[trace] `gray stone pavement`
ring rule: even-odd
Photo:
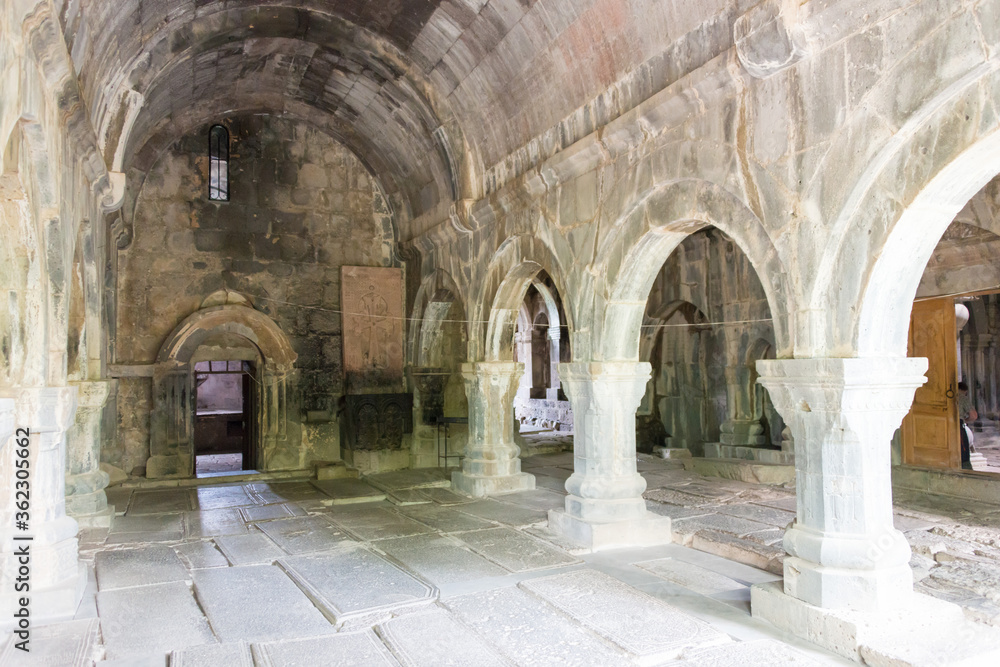
[[[586,554],[546,530],[546,510],[563,506],[563,482],[572,470],[572,453],[561,452],[525,457],[522,468],[536,476],[538,489],[480,501],[447,492],[447,471],[407,471],[371,476],[369,493],[353,484],[347,495],[379,500],[343,504],[344,488],[298,481],[113,491],[120,515],[111,530],[85,530],[80,537],[81,557],[90,568],[90,583],[75,621],[37,629],[38,651],[27,662],[6,644],[0,652],[0,665],[164,665],[169,652],[173,664],[252,665],[833,665],[850,663],[749,616],[749,585],[781,579],[781,531],[794,516],[793,490],[701,476],[684,470],[682,462],[638,455],[650,510],[673,518],[675,544]],[[917,590],[961,604],[972,618],[1000,625],[1000,507],[964,506],[954,500],[915,495],[897,498],[896,523],[911,541]]]

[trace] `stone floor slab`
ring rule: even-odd
[[[223,536],[215,538],[215,542],[224,556],[232,565],[237,566],[263,564],[269,564],[286,555],[274,542],[265,535],[257,532],[245,535]]]
[[[469,550],[458,540],[452,536],[421,535],[404,538],[379,541],[378,547],[429,581],[438,586],[470,581],[490,577],[507,575],[508,571]]]
[[[670,488],[658,488],[656,489],[648,490],[642,495],[645,499],[663,503],[668,503],[690,508],[694,508],[718,504],[718,500],[700,495],[688,493]]]
[[[400,665],[370,629],[362,632],[340,633],[334,636],[272,643],[254,644],[252,650],[257,667],[306,667],[331,666],[397,667]]]
[[[795,520],[795,513],[786,510],[754,504],[721,505],[718,511],[723,514],[767,524],[779,528],[784,529]]]
[[[558,665],[562,667],[601,667],[628,664],[628,658],[624,652],[609,645],[541,600],[515,587],[506,587],[444,600],[443,604],[466,624],[516,664],[543,667]]]
[[[422,468],[418,469],[403,470],[365,475],[364,481],[372,486],[384,491],[389,492],[406,489],[427,488],[450,488],[451,482],[451,469],[435,468]]]
[[[645,504],[649,511],[659,515],[668,517],[674,520],[705,516],[713,513],[719,511],[720,506],[716,505],[705,505],[697,507],[686,507],[669,503],[663,503],[651,500],[647,500]]]
[[[723,514],[712,514],[706,516],[677,520],[672,523],[674,533],[681,533],[694,534],[701,530],[712,530],[734,535],[738,537],[744,537],[750,533],[768,530],[773,527],[768,524]]]
[[[264,522],[255,525],[263,532],[288,553],[295,555],[336,549],[340,547],[353,545],[354,541],[341,529],[333,524],[326,517],[316,516],[304,516]]]
[[[741,642],[709,647],[688,649],[682,652],[682,659],[666,663],[671,667],[821,667],[821,663],[814,660],[800,651],[774,640],[764,639],[747,642]]]
[[[422,505],[410,507],[402,507],[398,509],[400,513],[443,533],[448,533],[474,530],[493,527],[493,523],[481,518],[459,512],[452,508],[436,505]]]
[[[450,505],[468,504],[473,502],[472,498],[458,494],[446,488],[428,488],[419,490],[421,493],[437,504],[449,506]]]
[[[84,619],[64,622],[33,628],[31,632],[28,653],[19,649],[14,645],[22,640],[12,635],[7,637],[0,649],[0,667],[90,667],[93,663],[93,654],[98,637],[99,623],[97,619]]]
[[[195,489],[195,509],[204,510],[231,508],[251,505],[255,503],[246,492],[243,486],[202,486]]]
[[[547,521],[547,512],[527,509],[492,500],[480,500],[457,507],[458,511],[512,526],[520,527],[539,524]]]
[[[406,667],[424,667],[430,665],[437,667],[509,667],[509,663],[481,638],[470,632],[446,612],[439,608],[429,612],[409,614],[395,618],[378,626],[376,631],[400,663]]]
[[[215,509],[185,513],[184,521],[187,538],[199,538],[230,535],[246,534],[248,531],[242,515],[239,510],[232,508]]]
[[[146,586],[102,591],[97,594],[97,604],[101,621],[101,630],[108,659],[140,658],[153,653],[160,653],[213,642],[214,638],[208,623],[186,583],[173,582]]]
[[[114,487],[109,487],[105,490],[107,498],[107,502],[109,506],[113,506],[116,516],[121,516],[126,512],[134,489],[120,486]]]
[[[510,504],[529,509],[547,512],[549,509],[559,509],[564,508],[566,495],[563,493],[555,493],[551,491],[542,489],[532,489],[534,490],[521,491],[503,495],[502,502],[506,504]]]
[[[437,596],[437,590],[432,586],[416,578],[392,563],[364,547],[358,547],[340,550],[334,553],[291,557],[280,560],[278,564],[308,596],[330,621],[338,625],[357,619],[433,603]]]
[[[170,656],[170,667],[254,667],[250,645],[243,642],[233,642],[235,643],[215,644],[193,647],[184,650],[172,652]]]
[[[246,523],[258,522],[306,515],[306,512],[297,505],[292,503],[280,503],[276,504],[250,506],[240,508],[240,513]]]
[[[342,479],[316,480],[311,483],[328,497],[325,503],[334,505],[375,502],[386,500],[385,492],[378,489],[359,479],[347,478]]]
[[[427,533],[432,530],[424,525],[393,511],[381,508],[373,508],[360,511],[339,513],[335,511],[330,512],[329,516],[333,521],[359,539],[366,541],[372,541]]]
[[[167,514],[128,516],[116,517],[106,540],[106,544],[117,544],[143,542],[161,542],[178,541],[183,538],[183,524],[182,515],[178,513]]]
[[[217,636],[224,642],[246,641],[253,642],[312,636],[334,632],[334,628],[296,585],[279,567],[267,565],[197,570],[192,576],[196,593]]]
[[[499,527],[458,534],[456,537],[482,556],[513,572],[520,572],[564,566],[583,562],[541,541],[510,528]]]
[[[195,509],[193,503],[191,491],[187,489],[173,489],[167,490],[135,491],[132,496],[127,515],[132,516],[147,514],[156,514],[187,511]]]
[[[386,492],[387,498],[393,505],[400,506],[430,504],[432,501],[418,489],[400,489]]]
[[[99,589],[103,591],[112,589],[180,581],[186,581],[188,577],[187,570],[175,551],[169,547],[160,545],[148,545],[140,548],[98,552],[95,557],[95,568]]]
[[[173,547],[176,552],[188,569],[200,569],[216,567],[227,567],[229,563],[226,558],[212,541],[195,541],[177,545]]]
[[[652,573],[657,576],[700,594],[710,596],[732,591],[749,589],[747,585],[731,578],[703,567],[673,558],[665,558],[635,563],[636,566]]]
[[[653,664],[676,657],[684,650],[693,647],[714,645],[729,642],[729,637],[702,621],[683,613],[656,599],[606,574],[590,569],[586,569],[520,582],[519,587],[543,599],[582,624],[635,656],[641,664]]]

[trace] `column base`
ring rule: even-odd
[[[871,665],[889,665],[896,667],[939,665],[966,666],[1000,664],[1000,629],[978,624],[966,619],[961,608],[957,605],[914,592],[904,606],[881,612],[865,612],[843,609],[823,609],[783,593],[780,581],[751,586],[751,608],[753,617],[768,621],[779,628],[849,659]]]
[[[912,589],[913,574],[908,564],[888,568],[868,570],[825,567],[797,557],[789,556],[784,559],[784,589],[791,596],[828,609],[848,609],[867,612],[885,611],[908,604],[913,594]]]
[[[548,514],[549,528],[569,540],[582,545],[591,551],[598,551],[617,548],[653,546],[672,543],[672,536],[670,519],[647,512],[642,518],[637,518],[605,523],[589,522],[573,516],[562,510],[550,510]]]
[[[87,582],[87,569],[85,564],[78,563],[76,574],[55,586],[42,589],[33,588],[27,596],[29,600],[30,623],[32,628],[50,623],[69,620],[74,617],[82,599]],[[5,611],[4,617],[0,619],[0,631],[9,631],[16,628],[17,619],[13,618],[14,611],[20,608],[19,599],[23,594],[15,593],[12,586],[10,591],[4,591],[0,598],[0,609]]]
[[[535,489],[535,479],[533,475],[523,472],[511,475],[501,476],[481,476],[468,474],[462,471],[452,472],[452,489],[458,492],[475,497],[482,497]]]

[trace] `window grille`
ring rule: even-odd
[[[210,128],[209,137],[209,155],[210,161],[209,166],[210,170],[209,179],[209,200],[229,201],[228,174],[229,152],[229,134],[227,129],[220,125],[215,125]]]

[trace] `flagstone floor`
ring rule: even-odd
[[[572,454],[562,452],[526,457],[522,467],[536,476],[537,490],[477,501],[450,492],[446,470],[417,470],[373,475],[361,480],[289,481],[156,489],[114,487],[108,497],[121,513],[110,530],[83,530],[79,549],[90,570],[90,582],[76,620],[36,629],[36,651],[28,661],[13,657],[8,644],[0,653],[0,664],[43,665],[189,665],[476,665],[854,665],[749,616],[749,585],[780,580],[782,530],[795,515],[792,490],[699,476],[683,469],[681,463],[639,455],[639,467],[648,482],[648,508],[673,518],[674,545],[586,554],[546,530],[546,511],[563,506],[563,483],[572,471]],[[977,620],[1000,624],[1000,508],[924,497],[898,498],[897,525],[911,541],[917,590],[958,602]]]

